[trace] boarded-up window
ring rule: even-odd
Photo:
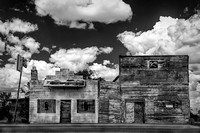
[[[149,61],[149,68],[158,68],[158,61]]]
[[[56,100],[52,99],[38,99],[37,104],[38,102],[38,107],[37,110],[38,108],[37,112],[40,113],[56,113]]]
[[[95,100],[77,100],[77,113],[95,113]]]

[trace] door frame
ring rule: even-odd
[[[72,107],[71,109],[72,105],[72,100],[70,99],[60,99],[60,123],[63,123],[64,125],[64,122],[62,122],[62,116],[61,118],[62,110],[61,109],[62,105],[62,101],[70,101],[70,122],[68,123],[71,123],[71,120],[72,116],[71,118],[71,113]],[[67,123],[66,122],[66,124],[67,124]]]
[[[127,102],[140,103],[138,102],[144,103],[143,110],[143,123],[145,123],[145,99],[125,99],[124,102],[124,116],[123,114],[124,118],[123,116],[124,120],[123,120],[125,124],[126,122],[126,111],[127,113],[126,108],[126,104]],[[134,123],[133,122],[133,124],[134,124]]]

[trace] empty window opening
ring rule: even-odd
[[[52,99],[38,99],[37,101],[38,105],[37,112],[40,113],[56,113],[56,100]]]
[[[95,113],[95,100],[77,100],[77,113]]]
[[[149,61],[149,68],[158,68],[158,61]]]

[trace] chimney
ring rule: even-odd
[[[31,80],[38,80],[38,74],[37,70],[35,66],[33,66],[31,70]]]

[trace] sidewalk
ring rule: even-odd
[[[200,128],[199,126],[187,125],[180,125],[176,124],[170,125],[147,124],[0,124],[0,132],[6,133],[19,132],[19,133],[24,132],[50,132],[54,133],[61,132],[105,132],[109,133],[114,132],[137,132],[150,133],[148,132],[157,133],[161,132],[164,133],[190,133],[200,133]]]

